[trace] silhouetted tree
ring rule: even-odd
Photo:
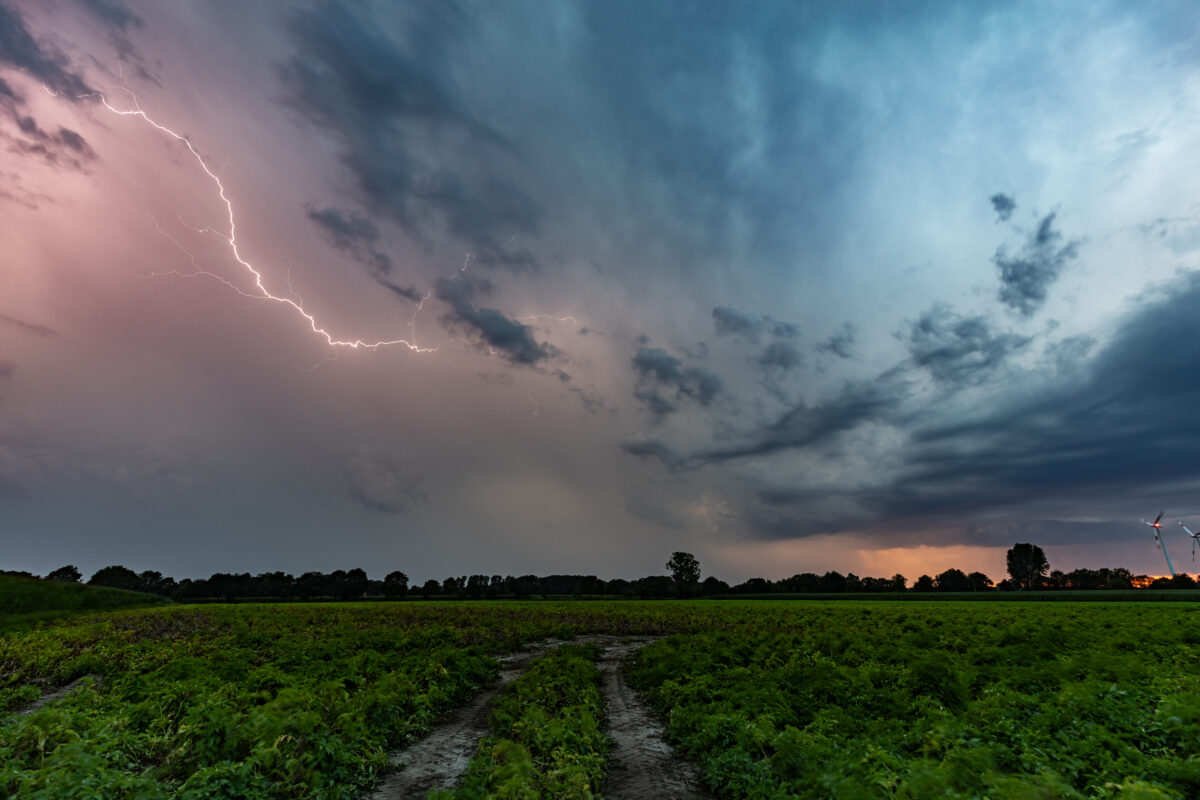
[[[907,584],[907,579],[902,574],[896,573],[891,579],[891,591],[905,591]]]
[[[137,573],[123,566],[117,565],[111,565],[103,568],[94,573],[87,583],[91,585],[136,591],[140,591],[141,583]]]
[[[968,578],[961,570],[955,568],[951,568],[937,575],[934,579],[934,590],[941,592],[959,592],[970,591],[972,587]]]
[[[1040,588],[1049,569],[1049,563],[1043,550],[1038,546],[1028,543],[1016,543],[1007,553],[1007,570],[1013,581],[1022,589],[1035,589]]]
[[[985,574],[978,571],[968,573],[967,577],[970,582],[972,591],[983,591],[993,589],[993,581]]]
[[[383,581],[383,594],[390,598],[402,597],[407,593],[409,581],[408,577],[404,572],[398,571],[394,571],[387,574]]]
[[[439,593],[440,585],[435,579],[429,579],[422,585],[422,594],[425,599],[427,599]]]
[[[914,584],[912,588],[913,592],[930,592],[934,590],[934,583],[933,578],[927,575],[921,575]]]
[[[713,576],[709,576],[700,584],[700,594],[704,596],[729,593],[730,589],[729,585],[725,582]]]
[[[847,591],[847,579],[837,571],[830,571],[821,576],[821,591],[838,593]]]
[[[680,597],[687,597],[691,595],[695,586],[699,582],[701,573],[699,562],[692,554],[681,551],[675,551],[666,564],[666,568],[671,571],[676,591]]]
[[[46,580],[70,582],[79,582],[82,576],[78,568],[73,565],[66,565],[56,569],[46,575]]]

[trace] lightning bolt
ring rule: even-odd
[[[434,293],[426,292],[417,304],[408,322],[409,337],[370,341],[359,338],[339,338],[318,322],[314,313],[306,309],[302,298],[291,286],[290,271],[287,279],[289,296],[276,294],[267,288],[263,273],[242,254],[239,243],[237,216],[232,202],[220,177],[221,170],[213,171],[190,138],[155,120],[141,107],[135,94],[122,85],[132,102],[132,108],[119,108],[111,104],[103,92],[82,95],[77,99],[96,98],[108,112],[121,117],[135,117],[165,136],[184,145],[201,170],[212,183],[225,210],[227,232],[208,226],[194,226],[177,217],[179,225],[198,234],[213,234],[223,240],[235,260],[253,280],[253,289],[248,291],[227,278],[205,269],[192,251],[161,225],[143,197],[142,204],[158,233],[164,237],[188,259],[194,271],[186,272],[176,269],[152,271],[149,276],[175,275],[183,277],[206,276],[219,282],[240,296],[262,302],[272,302],[288,307],[305,321],[312,332],[325,341],[329,349],[327,356],[307,370],[311,373],[336,357],[336,350],[342,348],[376,350],[383,347],[400,346],[417,353],[433,353],[450,341],[470,341],[462,337],[450,337],[433,346],[422,346],[416,343],[417,318]],[[556,322],[578,324],[576,317],[550,314],[534,314],[518,318],[519,321],[551,320]],[[541,414],[541,407],[527,387],[521,387],[532,405],[535,417]],[[462,275],[470,269],[474,257],[468,252],[457,274]],[[48,94],[58,97],[59,93],[43,85]],[[494,348],[488,348],[494,356]]]
[[[219,231],[210,227],[196,229],[180,220],[181,225],[201,233],[212,233],[224,239],[234,259],[249,275],[253,282],[253,291],[246,291],[229,280],[204,269],[193,254],[154,219],[155,228],[189,258],[195,272],[185,273],[175,270],[159,274],[196,275],[201,274],[214,278],[242,296],[266,302],[272,302],[288,307],[306,321],[313,334],[323,339],[330,348],[368,349],[372,350],[392,346],[401,346],[418,353],[436,352],[442,345],[459,337],[448,339],[434,346],[417,345],[415,335],[416,317],[431,295],[425,294],[409,322],[410,336],[406,338],[383,339],[371,341],[360,338],[339,338],[318,322],[315,315],[306,309],[301,298],[278,295],[268,289],[262,272],[243,256],[239,245],[237,217],[234,206],[218,173],[214,172],[189,138],[152,118],[143,110],[132,92],[133,108],[123,109],[112,105],[103,93],[95,92],[79,98],[95,97],[110,113],[123,117],[136,117],[165,136],[183,144],[215,188],[218,196],[225,209],[225,216],[228,224],[227,231]],[[48,87],[44,87],[53,97],[59,94]]]

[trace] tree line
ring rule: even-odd
[[[700,564],[690,553],[676,551],[665,566],[671,575],[652,575],[636,579],[602,579],[592,575],[462,575],[413,583],[403,571],[391,571],[382,579],[371,579],[362,568],[329,572],[310,571],[297,576],[282,571],[258,573],[216,573],[207,578],[178,580],[149,569],[140,573],[120,565],[106,566],[90,576],[87,584],[151,593],[183,602],[208,600],[419,599],[525,599],[535,597],[637,598],[650,599],[731,595],[929,592],[976,592],[1038,590],[1166,589],[1197,588],[1196,580],[1184,573],[1168,579],[1135,575],[1126,568],[1076,569],[1070,572],[1051,571],[1043,550],[1034,544],[1018,543],[1007,552],[1008,577],[996,583],[983,572],[966,572],[952,567],[934,576],[921,575],[911,585],[901,573],[888,578],[866,577],[832,571],[821,574],[806,572],[778,580],[753,577],[734,586],[712,575],[701,580]],[[66,565],[44,576],[47,580],[82,582],[82,574],[74,565]]]

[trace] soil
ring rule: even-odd
[[[95,674],[87,674],[66,685],[42,694],[40,698],[17,710],[17,715],[28,715],[38,710],[48,703],[58,700],[87,681],[91,681],[98,689],[102,683],[102,676]]]
[[[571,640],[575,643],[598,643],[605,647],[599,664],[606,707],[607,734],[614,742],[603,794],[606,800],[710,800],[700,789],[696,767],[675,758],[664,737],[664,728],[620,675],[621,665],[630,655],[653,639],[645,637],[625,640],[611,636],[587,636]],[[534,658],[564,642],[551,638],[526,651],[500,658],[503,667],[497,681],[416,744],[393,755],[391,762],[401,768],[389,775],[373,792],[370,800],[408,800],[425,797],[430,791],[456,787],[482,739],[489,733],[488,714],[492,699],[523,672]]]
[[[663,725],[650,712],[645,704],[623,679],[620,673],[622,662],[647,642],[643,640],[608,647],[600,664],[603,677],[603,688],[606,704],[607,734],[615,744],[609,756],[610,764],[603,791],[604,800],[708,800],[709,795],[700,790],[699,773],[694,765],[676,758],[665,738]]]
[[[475,754],[480,740],[489,733],[488,714],[492,699],[523,672],[533,659],[561,642],[548,639],[527,651],[497,658],[503,665],[497,680],[466,706],[457,710],[451,718],[432,729],[426,737],[408,748],[393,755],[390,762],[402,768],[392,773],[373,791],[372,800],[406,800],[425,797],[430,791],[453,788],[465,773],[471,759]]]

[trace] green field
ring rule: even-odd
[[[692,602],[409,603],[176,606],[88,615],[7,633],[0,641],[0,795],[27,798],[356,798],[381,778],[390,751],[420,738],[439,717],[465,702],[497,673],[496,656],[548,637],[594,633],[667,635],[642,649],[629,666],[628,678],[663,716],[677,751],[698,764],[709,790],[728,798],[1200,797],[1200,607],[1185,603],[954,603],[696,601]],[[473,767],[461,797],[585,797],[600,792],[605,747],[593,734],[602,715],[589,688],[596,679],[586,647],[537,662],[496,704],[493,737]],[[14,711],[42,690],[90,674],[102,676],[29,715]],[[562,715],[563,697],[577,698],[579,709]]]
[[[50,581],[29,577],[0,574],[0,630],[82,611],[94,611],[160,605],[169,602],[164,598],[154,595],[64,581]]]

